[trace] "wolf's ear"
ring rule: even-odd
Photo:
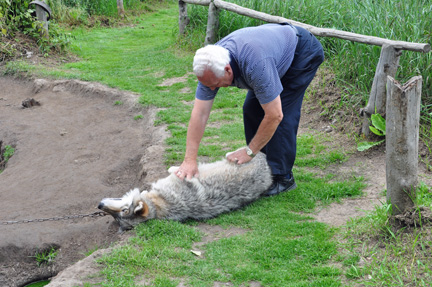
[[[138,205],[134,210],[134,214],[139,216],[146,217],[147,217],[149,213],[149,209],[147,204],[144,202],[139,200]]]

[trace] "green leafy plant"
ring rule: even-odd
[[[143,119],[143,115],[136,115],[135,117],[134,115],[134,120],[138,120]]]
[[[14,153],[15,149],[10,146],[11,145],[6,145],[3,150],[1,147],[2,142],[0,140],[0,173],[2,173],[6,165],[7,161],[11,158]]]
[[[34,21],[32,14],[35,10],[29,9],[29,1],[25,0],[20,0],[14,1],[7,0],[1,1],[0,8],[0,17],[3,18],[1,22],[2,35],[7,36],[13,36],[16,31],[21,31],[25,33],[29,33],[33,29],[32,25]]]
[[[40,252],[36,252],[35,256],[34,256],[36,260],[38,266],[40,266],[44,264],[49,264],[53,262],[56,257],[58,253],[58,249],[57,251],[54,247],[52,247],[48,250],[45,250]]]
[[[29,64],[24,61],[10,61],[6,63],[5,67],[2,72],[2,74],[7,75],[25,75],[30,73],[30,72],[35,70],[35,67]]]
[[[5,163],[12,157],[15,151],[15,149],[9,145],[6,145],[3,153],[3,159]]]
[[[52,50],[59,52],[63,52],[67,46],[71,43],[72,37],[70,33],[66,33],[56,22],[55,19],[51,19],[49,25],[49,37],[46,37],[46,33],[42,23],[36,20],[33,7],[28,0],[13,0],[15,1],[5,0],[0,2],[0,38],[2,39],[0,42],[0,60],[3,60],[7,58],[13,58],[17,53],[17,49],[9,42],[14,42],[14,38],[22,34],[26,35],[36,41],[41,52],[45,55]]]
[[[386,130],[386,124],[385,120],[380,114],[376,113],[371,115],[371,117],[372,125],[368,128],[370,128],[371,132],[378,136],[384,136],[385,138]],[[362,151],[367,150],[374,146],[378,145],[384,142],[386,140],[384,139],[376,142],[363,141],[358,143],[357,148],[358,151]]]
[[[5,23],[5,7],[3,7],[3,5],[8,3],[10,5],[9,0],[5,0],[5,3],[0,6],[0,32],[1,37],[5,36],[7,35],[7,31]]]

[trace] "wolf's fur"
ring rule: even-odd
[[[121,229],[130,229],[139,223],[152,219],[165,219],[181,221],[189,218],[198,220],[212,218],[222,213],[237,209],[256,200],[268,189],[272,182],[271,172],[264,154],[258,153],[250,162],[240,165],[229,162],[225,159],[217,162],[199,165],[199,177],[191,180],[180,180],[174,173],[179,168],[173,167],[169,169],[170,175],[153,183],[151,190],[140,192],[137,188],[130,191],[121,198],[106,198],[101,201],[98,208],[111,214],[119,223]]]

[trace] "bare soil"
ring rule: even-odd
[[[166,169],[163,163],[164,140],[168,135],[163,126],[154,127],[155,109],[137,106],[137,95],[112,89],[96,83],[89,83],[73,80],[33,80],[4,77],[0,80],[0,141],[15,148],[15,153],[0,175],[0,223],[0,286],[22,286],[29,282],[57,275],[48,286],[81,286],[84,278],[98,282],[96,275],[99,269],[94,259],[111,250],[112,243],[122,244],[129,234],[117,234],[117,226],[111,217],[88,217],[38,222],[7,224],[5,222],[58,217],[80,214],[92,214],[103,197],[119,197],[132,187],[144,188],[161,177],[166,176]],[[355,118],[335,110],[323,117],[323,111],[334,102],[340,100],[340,95],[332,85],[326,85],[316,97],[324,99],[319,105],[315,100],[304,104],[300,133],[324,132],[330,134],[329,146],[352,154],[346,163],[331,166],[328,170],[343,177],[355,175],[364,177],[368,184],[363,198],[345,200],[340,204],[335,204],[317,211],[315,215],[316,220],[337,226],[345,224],[352,217],[362,216],[377,204],[384,201],[383,192],[385,188],[385,153],[382,147],[362,153],[356,152],[353,140],[346,135],[355,127]],[[201,245],[220,238],[247,232],[239,229],[224,230],[201,223],[197,228],[205,233],[204,240],[193,247],[198,251]],[[51,248],[57,249],[58,254],[53,263],[38,265],[34,254]],[[431,174],[421,167],[420,180],[431,184]],[[320,74],[314,82],[319,86],[321,81],[331,81],[327,75]],[[22,102],[31,99],[41,104],[24,107]],[[86,258],[85,252],[95,249],[99,249]],[[143,119],[135,121],[134,116],[142,113]],[[122,105],[115,105],[114,101],[122,101]]]

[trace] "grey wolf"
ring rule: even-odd
[[[199,178],[195,177],[190,180],[181,180],[174,174],[179,167],[172,167],[168,170],[170,175],[153,183],[150,190],[141,191],[137,188],[133,189],[120,198],[105,198],[99,204],[98,208],[112,215],[119,224],[121,231],[131,229],[138,224],[153,219],[163,219],[181,221],[188,219],[202,220],[212,218],[216,216],[242,207],[260,198],[272,184],[272,175],[264,154],[259,152],[249,163],[239,165],[225,159],[212,163],[199,164]]]

